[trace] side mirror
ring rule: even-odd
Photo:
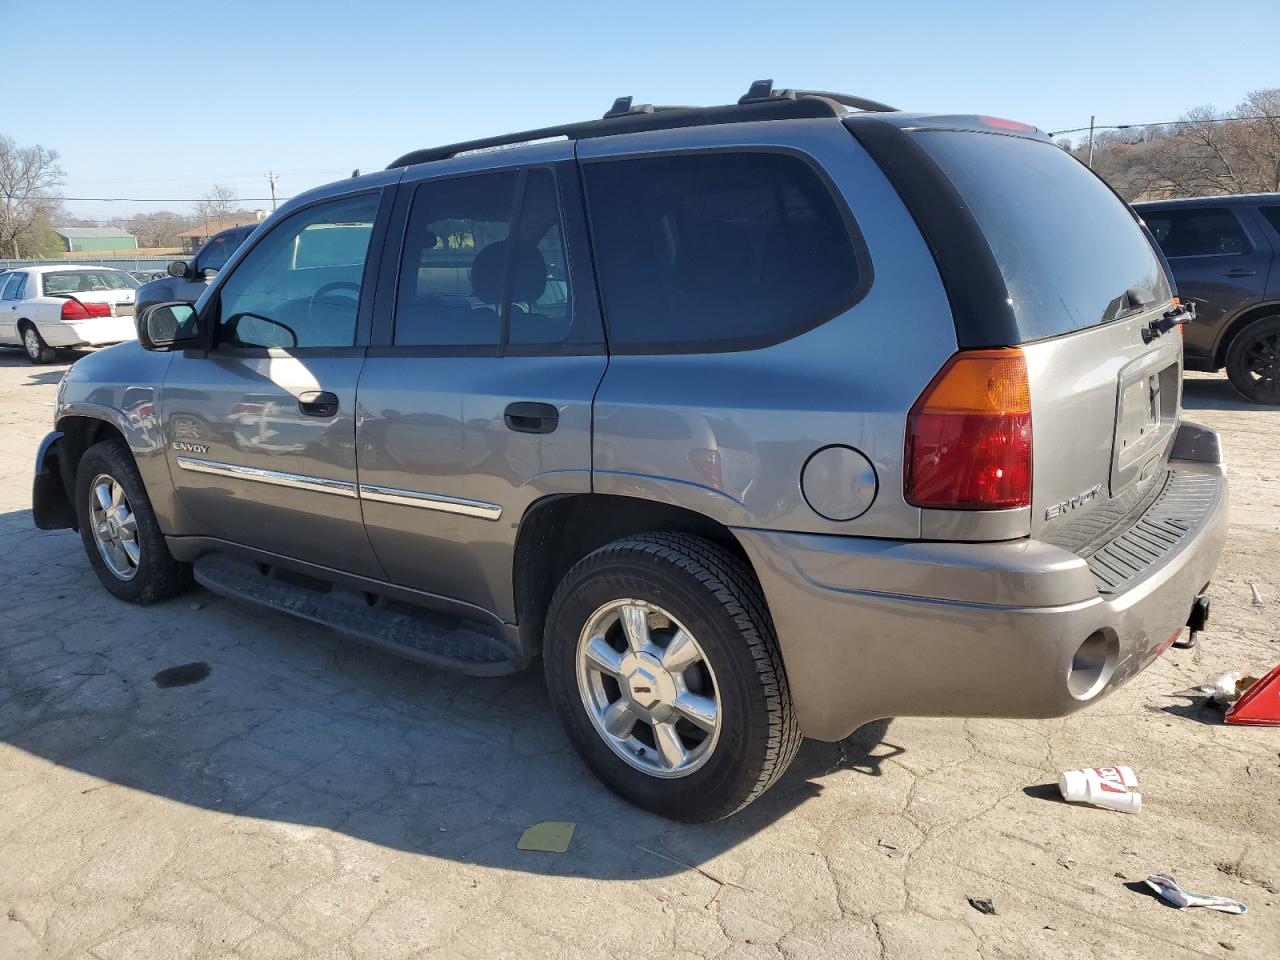
[[[166,352],[197,340],[199,332],[198,320],[194,304],[187,302],[171,302],[158,304],[148,307],[138,316],[137,321],[139,343],[147,351]]]
[[[170,262],[167,267],[167,272],[169,276],[181,278],[187,276],[189,270],[189,266],[186,261],[180,261]]]
[[[206,281],[210,281],[218,275],[219,269],[211,267],[207,267],[200,270],[201,277]]]

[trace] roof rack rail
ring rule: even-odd
[[[635,105],[632,97],[618,97],[601,119],[546,127],[413,151],[398,158],[389,165],[391,169],[452,158],[459,154],[549,139],[563,138],[574,140],[645,131],[718,124],[770,120],[845,116],[847,107],[870,112],[887,112],[895,109],[878,102],[842,94],[790,89],[774,90],[771,79],[753,82],[748,92],[736,104],[706,107],[658,106],[648,104]]]
[[[835,92],[795,89],[774,90],[772,79],[753,81],[745,95],[737,101],[741,105],[773,99],[782,99],[793,100],[810,97],[830,100],[843,106],[850,107],[866,112],[896,112],[897,108],[869,99]]]
[[[610,109],[603,115],[602,119],[611,119],[616,117],[648,114],[676,110],[698,109],[690,106],[668,106],[647,104],[633,105],[633,96],[618,97]]]

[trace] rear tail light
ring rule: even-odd
[[[1029,134],[1037,132],[1037,128],[1033,125],[1004,118],[983,115],[978,117],[980,123],[989,128]]]
[[[61,312],[62,321],[81,320],[99,317],[106,317],[111,315],[111,305],[104,303],[84,303],[74,298],[67,298],[64,302]]]
[[[904,497],[910,503],[918,507],[953,509],[1000,509],[1030,506],[1032,471],[1032,432],[1028,377],[1025,356],[1020,349],[960,351],[949,359],[913,406],[908,416]]]

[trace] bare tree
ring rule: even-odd
[[[47,228],[49,216],[59,203],[53,193],[62,181],[63,172],[57,163],[58,153],[40,146],[19,147],[12,139],[0,135],[0,249],[10,251],[15,258],[19,257],[23,246],[33,245],[38,228]]]
[[[179,245],[178,234],[192,226],[191,218],[172,211],[160,211],[152,214],[139,214],[121,221],[118,225],[137,236],[141,247],[173,247]]]
[[[215,184],[196,206],[197,214],[207,223],[219,221],[229,216],[236,210],[238,202],[238,194],[234,189],[226,185]]]
[[[1185,112],[1177,124],[1157,125],[1102,132],[1095,138],[1094,169],[1128,200],[1254,192],[1280,191],[1280,93],[1280,89],[1265,89],[1252,92],[1231,111],[1221,112],[1207,105]],[[1083,160],[1085,148],[1078,144],[1072,153]]]

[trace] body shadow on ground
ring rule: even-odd
[[[883,741],[890,721],[869,723],[841,744],[806,743],[786,776],[744,812],[713,825],[680,825],[641,812],[615,797],[590,775],[568,746],[551,709],[539,669],[509,678],[483,679],[450,675],[361,646],[323,628],[198,590],[155,607],[139,608],[116,601],[98,585],[74,531],[36,532],[26,511],[0,517],[0,741],[103,782],[84,784],[86,792],[116,785],[224,814],[318,827],[416,854],[531,872],[610,878],[662,876],[680,872],[681,866],[640,849],[660,850],[686,864],[697,864],[736,846],[822,791],[821,779],[841,770],[872,777],[901,749]],[[514,847],[523,827],[541,820],[571,820],[578,825],[571,851],[562,856],[520,853]],[[177,686],[154,682],[175,666],[203,677]]]

